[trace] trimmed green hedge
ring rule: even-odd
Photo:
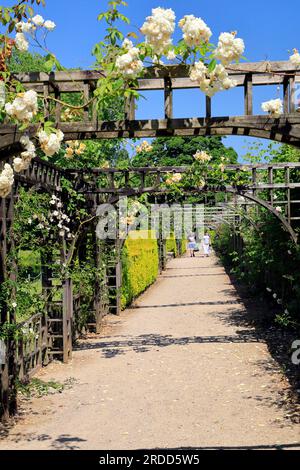
[[[141,238],[146,234],[150,235],[151,232],[143,231],[133,232],[131,234],[125,243],[122,254],[122,308],[124,308],[128,305],[149,286],[155,281],[159,273],[159,258],[157,241],[155,238],[151,239]]]
[[[166,240],[166,250],[168,254],[170,252],[174,253],[175,258],[177,255],[177,247],[176,240],[174,234],[175,233],[172,233],[169,239]]]
[[[181,252],[179,254],[178,252],[177,245],[174,233],[172,234],[171,234],[170,238],[166,240],[166,251],[174,253],[175,258],[181,254],[184,254],[186,251],[187,243],[186,239],[183,239],[179,242],[181,242],[181,249],[180,247]]]

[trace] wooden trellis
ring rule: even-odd
[[[234,117],[223,117],[213,116],[213,99],[207,98],[204,110],[199,108],[199,116],[179,119],[174,116],[173,97],[176,90],[197,88],[196,84],[189,80],[187,67],[165,67],[158,71],[149,69],[145,78],[139,80],[139,91],[161,90],[164,94],[163,118],[156,120],[136,120],[135,105],[133,98],[125,104],[123,120],[112,122],[100,122],[93,95],[98,80],[103,76],[100,72],[65,72],[25,74],[18,76],[26,88],[34,89],[43,97],[45,118],[53,120],[64,133],[66,140],[171,136],[224,135],[243,135],[266,138],[300,147],[300,115],[296,101],[296,88],[300,78],[292,64],[285,62],[264,62],[231,66],[228,72],[243,90],[244,115]],[[61,195],[62,188],[61,179],[65,177],[72,182],[75,190],[84,194],[86,198],[86,207],[95,212],[98,205],[104,202],[115,203],[123,196],[138,196],[145,193],[156,195],[166,195],[170,191],[163,183],[167,173],[186,173],[188,167],[168,167],[116,169],[64,170],[36,158],[28,170],[16,176],[12,195],[0,202],[0,282],[5,281],[9,275],[6,260],[10,248],[10,233],[13,220],[13,208],[19,185]],[[61,301],[52,298],[53,276],[50,266],[54,259],[43,260],[43,293],[48,299],[47,312],[28,321],[26,325],[36,333],[36,337],[26,343],[16,344],[10,343],[7,363],[0,368],[0,385],[2,412],[6,418],[15,408],[15,381],[17,374],[21,377],[32,373],[52,357],[60,357],[67,362],[72,356],[72,329],[73,317],[80,309],[80,296],[74,298],[71,279],[64,279],[62,287],[63,297]],[[239,187],[223,184],[200,188],[203,193],[228,193],[245,212],[250,203],[260,205],[275,215],[296,242],[297,240],[295,229],[300,225],[300,163],[266,164],[255,165],[227,165],[225,172],[241,172],[245,170],[250,175],[248,185]],[[95,316],[95,328],[99,331],[102,317],[109,311],[117,315],[120,311],[121,266],[120,258],[121,244],[119,239],[100,244],[95,240],[95,259],[97,264],[101,263],[104,252],[114,253],[106,268],[105,278],[108,288],[109,303],[105,303],[99,287],[99,279],[95,279],[95,299],[91,308]],[[253,114],[253,95],[257,86],[274,86],[281,86],[284,102],[284,114],[278,119]],[[20,140],[22,133],[15,126],[6,122],[0,126],[0,158],[7,161],[9,156],[21,149]],[[60,101],[64,99],[64,93],[77,93],[86,104],[78,121],[69,123],[62,120],[64,107]],[[160,239],[159,244],[161,269],[163,269],[166,257],[164,240]],[[226,218],[238,225],[240,215],[233,210]],[[1,312],[1,323],[8,321],[15,322],[15,318],[9,318],[6,311]],[[36,133],[36,125],[28,129],[29,137]],[[199,194],[200,189],[191,187],[187,192]],[[63,261],[66,256],[65,245],[61,254]],[[213,219],[216,224],[219,216],[216,212]]]
[[[139,92],[156,90],[164,93],[164,109],[162,109],[162,119],[138,120],[135,116],[135,104],[132,98],[125,105],[123,120],[109,122],[99,121],[96,105],[92,98],[98,81],[104,76],[101,72],[89,71],[64,72],[20,74],[16,77],[28,88],[36,90],[44,99],[44,118],[53,120],[64,133],[66,140],[106,138],[132,138],[168,136],[180,135],[184,136],[209,135],[243,135],[264,138],[300,146],[300,117],[297,99],[297,87],[300,80],[299,70],[290,62],[258,62],[233,65],[227,68],[230,77],[237,82],[237,87],[244,90],[243,102],[244,112],[242,116],[214,116],[213,109],[214,100],[207,97],[205,109],[201,109],[200,104],[198,117],[175,118],[173,106],[173,95],[176,90],[197,89],[197,84],[189,79],[189,69],[185,66],[170,66],[157,69],[148,68],[145,78],[139,80]],[[278,119],[263,115],[254,115],[254,98],[256,87],[280,85],[284,106],[284,114]],[[62,117],[64,108],[59,99],[63,101],[64,93],[77,93],[81,98],[82,103],[86,105],[78,122],[64,122]],[[8,123],[0,127],[1,144],[0,149],[6,149],[19,142],[21,134],[16,127]],[[32,126],[30,133],[35,133],[36,127]]]

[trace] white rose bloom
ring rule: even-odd
[[[279,206],[278,205],[275,209],[277,212],[282,213],[282,208]]]
[[[0,175],[0,197],[4,198],[8,196],[10,194],[14,181],[14,176],[12,167],[8,164],[5,164],[4,168]]]
[[[206,163],[210,161],[211,161],[212,158],[207,152],[203,151],[197,150],[196,155],[195,153],[194,158],[198,161],[202,163]]]
[[[17,32],[27,33],[31,32],[34,27],[34,25],[33,24],[28,22],[26,23],[22,21],[22,22],[17,23],[15,28]]]
[[[283,103],[281,99],[276,99],[272,100],[262,103],[262,110],[269,113],[271,117],[278,118],[283,114]]]
[[[36,15],[32,18],[32,22],[37,26],[41,26],[43,25],[45,21],[43,17],[40,15]]]
[[[300,54],[297,49],[294,49],[293,52],[294,52],[292,56],[291,54],[289,61],[290,60],[291,63],[296,67],[300,67]]]
[[[13,160],[13,167],[16,173],[18,173],[24,170],[24,163],[22,159],[23,158],[17,157]]]
[[[226,70],[222,64],[218,64],[212,72],[209,71],[205,64],[200,61],[195,63],[191,71],[190,76],[190,80],[198,82],[200,88],[207,96],[212,97],[216,93],[223,90],[227,90],[236,86],[237,82],[230,79]]]
[[[165,9],[160,7],[152,9],[152,16],[147,17],[145,22],[141,28],[141,32],[146,36],[146,42],[155,50],[156,54],[160,55],[164,53],[168,47],[172,44],[172,35],[175,29],[175,19],[176,19],[174,11],[171,9]]]
[[[12,103],[7,103],[5,106],[5,110],[8,115],[22,122],[29,123],[37,113],[38,109],[37,93],[32,90],[26,91],[28,92],[18,94]]]
[[[179,25],[183,32],[183,38],[186,44],[190,47],[196,47],[201,45],[204,43],[208,43],[212,35],[212,31],[210,29],[206,24],[201,18],[197,18],[193,15],[186,15],[181,21],[180,19]]]
[[[132,41],[127,38],[125,38],[122,44],[122,48],[126,49],[127,51],[133,48],[134,47]]]
[[[116,67],[120,73],[126,77],[131,77],[133,78],[140,74],[143,69],[143,62],[139,58],[139,49],[133,46],[127,53],[117,57],[116,62]]]
[[[239,61],[245,50],[245,45],[243,40],[239,38],[236,38],[236,33],[222,33],[219,37],[218,47],[216,49],[214,54],[216,59],[219,59],[223,65],[227,65],[234,61]]]
[[[167,59],[171,61],[176,59],[176,54],[174,50],[170,50],[167,55]]]
[[[27,41],[25,36],[24,33],[20,32],[16,34],[15,40],[15,44],[18,50],[22,52],[24,52],[28,50],[29,46],[29,42]]]
[[[56,131],[56,133],[52,133],[49,135],[43,130],[41,130],[37,135],[38,138],[42,149],[47,156],[52,156],[57,153],[60,149],[61,147],[61,143],[64,137],[64,134],[59,130]]]
[[[49,20],[48,20],[42,25],[49,31],[53,31],[55,29],[56,25],[53,21]]]

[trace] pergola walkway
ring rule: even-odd
[[[10,436],[0,442],[0,449],[115,449],[250,446],[300,448],[300,427],[289,420],[287,409],[282,406],[287,387],[285,380],[268,352],[266,344],[258,339],[253,329],[242,325],[241,319],[246,311],[223,268],[216,258],[186,258],[171,261],[157,283],[138,299],[134,308],[126,310],[121,317],[110,317],[102,335],[83,342],[80,349],[75,352],[73,361],[70,365],[52,364],[38,375],[44,380],[74,378],[76,382],[61,394],[51,395],[24,405],[24,411],[31,409],[11,431]]]

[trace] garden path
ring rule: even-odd
[[[184,258],[172,260],[156,283],[119,317],[108,317],[102,334],[82,341],[79,349],[75,351],[72,363],[64,365],[55,362],[40,372],[39,377],[44,380],[64,381],[66,377],[74,379],[74,384],[60,393],[23,402],[21,419],[0,444],[0,449],[101,449],[247,447],[300,448],[300,427],[291,421],[287,397],[289,387],[278,366],[272,358],[264,341],[259,338],[253,328],[244,323],[246,308],[217,257]]]

